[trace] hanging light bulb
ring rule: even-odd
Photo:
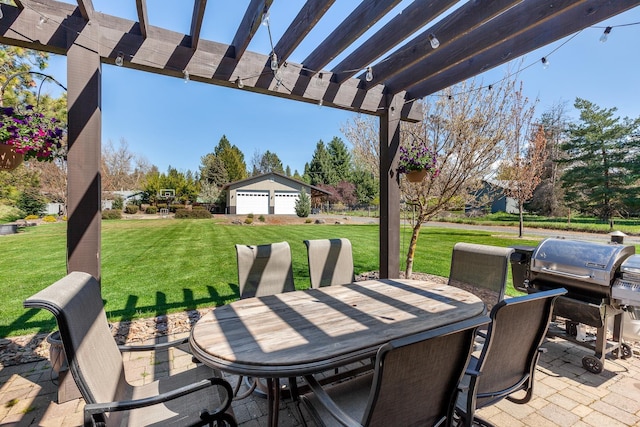
[[[236,80],[236,84],[238,88],[242,89],[244,87],[244,83],[242,79],[239,76]]]
[[[544,69],[548,69],[548,68],[550,64],[547,58],[546,57],[542,57],[541,59],[541,63],[542,63]]]
[[[600,36],[599,40],[601,43],[605,43],[608,39],[608,37],[612,29],[612,27],[611,26],[607,26],[604,31],[602,35]]]
[[[119,51],[117,55],[117,57],[115,61],[115,65],[120,67],[123,66],[124,59],[124,55],[122,51]]]
[[[2,19],[4,15],[3,14],[1,6],[0,8],[0,19]]]
[[[318,106],[321,107],[323,106],[323,101],[321,98],[318,102]]]
[[[47,18],[43,16],[40,16],[38,23],[37,25],[36,23],[36,28],[41,29],[43,28],[43,25],[47,22]]]
[[[261,24],[265,26],[267,26],[269,25],[270,17],[269,11],[268,10],[264,12],[261,19]]]
[[[275,52],[272,52],[271,59],[270,67],[273,72],[274,70],[274,72],[278,70],[278,61],[277,56]]]
[[[190,79],[190,75],[188,71],[186,70],[187,69],[183,70],[184,79],[184,83],[188,83]]]
[[[367,69],[366,73],[365,78],[367,82],[371,82],[373,79],[373,75],[372,68],[370,65]]]
[[[435,34],[431,33],[428,36],[431,46],[433,49],[437,49],[440,45],[440,43],[438,39],[436,38]]]

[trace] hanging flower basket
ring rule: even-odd
[[[426,177],[427,173],[432,174],[437,174],[435,153],[430,150],[424,142],[416,140],[407,146],[401,146],[399,150],[399,158],[397,171],[401,174],[405,174],[408,181],[415,183],[420,182]]]
[[[23,113],[12,107],[0,107],[0,146],[3,152],[0,166],[4,169],[14,169],[24,160],[51,161],[62,155],[63,141],[65,132],[58,120],[53,118],[47,118],[42,114],[35,111],[33,106],[27,105]]]
[[[427,171],[426,169],[422,169],[420,170],[413,170],[406,173],[406,176],[408,181],[416,183],[416,182],[420,182],[426,177]]]

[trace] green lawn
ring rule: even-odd
[[[261,244],[287,240],[291,247],[296,288],[307,288],[309,284],[304,239],[346,237],[352,241],[356,274],[378,269],[378,225],[263,225],[245,226],[220,224],[210,220],[166,220],[102,221],[102,290],[108,317],[112,321],[157,315],[227,303],[238,298],[235,244]],[[55,327],[54,317],[42,310],[24,310],[22,300],[66,275],[66,223],[55,223],[26,228],[18,234],[0,237],[0,286],[2,290],[0,297],[0,337],[52,331]],[[502,246],[538,244],[536,240],[520,240],[505,233],[495,236],[487,232],[424,227],[419,239],[414,271],[447,276],[452,247],[455,243],[461,241]],[[401,258],[403,262],[411,231],[405,228],[401,237]]]

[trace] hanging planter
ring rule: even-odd
[[[23,162],[24,158],[24,154],[16,152],[13,146],[7,145],[0,142],[0,169],[8,171],[14,170]]]
[[[406,173],[407,180],[414,183],[419,182],[421,182],[425,177],[427,173],[427,169],[422,169],[418,170],[413,170]]]
[[[397,170],[399,174],[404,174],[409,182],[415,183],[419,183],[425,178],[427,174],[437,174],[435,153],[431,151],[423,141],[415,140],[408,145],[401,146],[399,150],[399,158]]]
[[[62,144],[64,136],[64,131],[60,122],[56,119],[46,117],[42,114],[35,111],[33,106],[27,105],[23,113],[12,107],[0,107],[0,169],[13,170],[24,160],[51,161],[62,155]]]

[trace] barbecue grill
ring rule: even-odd
[[[578,323],[591,326],[597,330],[593,356],[585,356],[582,360],[583,366],[592,373],[601,373],[606,354],[615,352],[623,358],[631,356],[632,351],[630,346],[622,342],[622,315],[625,310],[635,314],[634,306],[640,307],[640,255],[635,255],[635,247],[617,243],[601,243],[555,238],[544,239],[537,247],[516,247],[511,259],[514,288],[530,293],[561,287],[567,289],[568,293],[557,299],[554,310],[554,315],[567,319],[566,330],[568,337],[575,337]],[[607,340],[607,323],[613,316],[613,341]]]

